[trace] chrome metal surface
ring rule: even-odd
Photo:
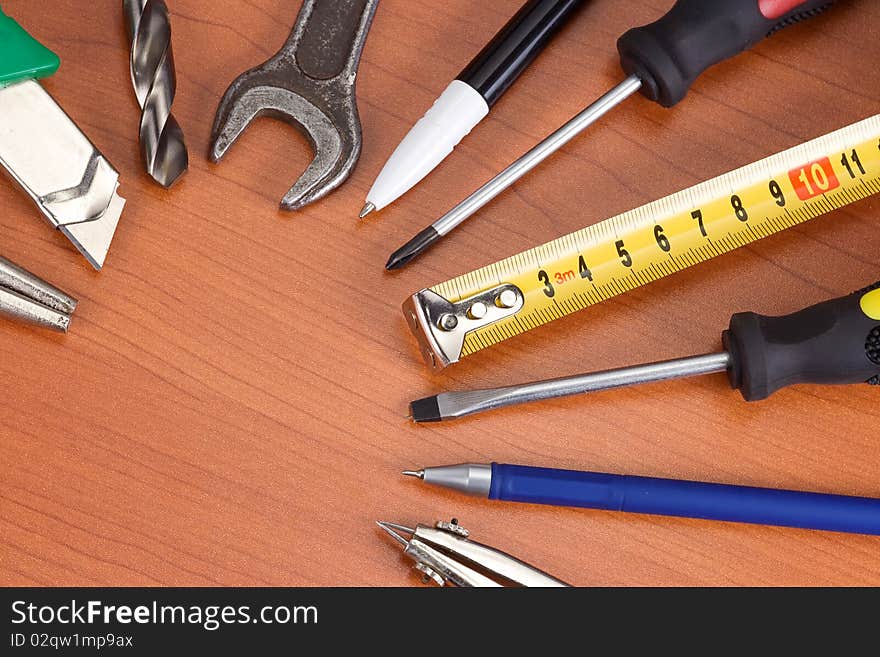
[[[517,299],[516,293],[511,290],[504,290],[501,294],[497,296],[495,302],[497,306],[504,308],[511,308],[516,305]]]
[[[483,464],[466,463],[456,465],[425,468],[419,471],[420,477],[425,483],[453,489],[467,494],[484,497],[488,497],[490,491],[492,474],[491,465]]]
[[[347,179],[359,158],[361,147],[361,127],[355,99],[355,83],[358,64],[378,0],[305,0],[287,41],[278,53],[266,62],[240,75],[229,87],[219,105],[212,132],[210,158],[218,162],[255,117],[266,115],[286,121],[303,131],[315,150],[314,159],[303,174],[282,199],[281,208],[291,210],[298,209],[327,195]]]
[[[169,187],[188,169],[188,156],[182,129],[171,113],[171,108],[176,92],[176,77],[171,42],[171,29],[168,9],[164,0],[123,0],[123,12],[131,46],[130,57],[130,75],[137,99],[142,111],[139,130],[139,141],[144,162],[148,174],[163,187]]]
[[[403,305],[403,312],[413,333],[418,340],[423,357],[433,368],[439,370],[459,360],[466,334],[515,314],[523,307],[524,299],[522,292],[515,285],[505,284],[485,291],[454,303],[447,300],[429,289],[425,289],[410,297]],[[515,300],[508,308],[496,303],[496,299],[505,295],[509,301]],[[479,314],[470,312],[479,304]],[[457,320],[455,324],[449,321],[447,317],[453,317]]]
[[[448,313],[441,316],[438,321],[438,326],[441,330],[446,331],[451,331],[455,329],[458,324],[458,320],[456,316],[452,314]]]
[[[76,299],[71,296],[4,258],[0,257],[0,313],[10,318],[62,332],[66,332],[69,326],[71,316],[77,305]]]
[[[96,270],[102,268],[125,202],[117,193],[119,174],[38,82],[29,80],[4,87],[0,91],[0,163],[31,197],[48,221],[67,236]]]
[[[481,320],[485,318],[488,312],[487,305],[479,300],[471,305],[467,312],[468,316],[472,319],[477,320]]]
[[[437,405],[442,419],[455,418],[512,405],[554,398],[686,377],[725,372],[732,362],[729,353],[723,352],[585,374],[499,388],[437,394]]]
[[[427,564],[419,562],[417,562],[414,567],[423,574],[422,582],[426,584],[433,580],[438,586],[445,586],[446,581],[441,574],[437,572]]]
[[[398,541],[407,543],[403,552],[415,561],[417,569],[439,583],[449,582],[461,587],[503,587],[518,586],[541,587],[566,587],[565,583],[502,551],[473,541],[468,538],[468,532],[454,520],[448,523],[440,522],[433,527],[420,524],[413,529],[385,522],[377,523]],[[398,534],[396,528],[407,534],[408,538]]]
[[[452,518],[451,521],[439,521],[435,523],[435,528],[449,532],[465,538],[469,537],[470,531],[459,524],[457,518]]]
[[[445,235],[476,212],[552,154],[616,106],[641,88],[643,82],[636,76],[630,76],[613,89],[604,95],[507,167],[493,178],[433,223],[433,227],[440,235]]]

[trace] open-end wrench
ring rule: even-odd
[[[303,132],[314,148],[315,157],[303,174],[280,201],[281,209],[295,210],[325,196],[344,182],[354,168],[361,152],[361,127],[355,99],[355,82],[359,60],[378,0],[305,0],[288,39],[279,52],[264,63],[243,73],[229,87],[219,105],[214,123],[210,156],[214,162],[219,161],[252,120],[259,116],[268,116],[289,122]]]

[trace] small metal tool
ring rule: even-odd
[[[69,117],[35,79],[54,74],[60,63],[56,55],[34,40],[15,22],[0,11],[0,163],[30,196],[51,225],[63,232],[96,270],[102,268],[125,202],[117,193],[119,174]]]
[[[171,113],[171,108],[176,92],[176,79],[171,42],[171,29],[168,9],[164,0],[123,0],[123,12],[131,45],[130,66],[132,82],[142,113],[139,130],[139,141],[147,172],[157,182],[164,187],[169,188],[188,168],[188,155],[181,127]]]
[[[77,300],[69,295],[8,260],[0,256],[0,314],[13,319],[61,332],[66,332],[70,322],[70,318],[77,305]]]
[[[565,587],[569,585],[497,549],[470,540],[468,531],[453,518],[450,522],[438,522],[434,527],[418,524],[414,529],[393,523],[378,521],[378,525],[404,547],[404,553],[416,562],[416,569],[423,573],[423,582],[433,581],[442,587],[448,582],[461,587]]]
[[[850,295],[818,304],[783,317],[769,317],[750,312],[738,313],[732,316],[729,327],[722,335],[724,351],[715,353],[498,388],[444,393],[411,402],[410,411],[415,422],[436,422],[517,404],[688,377],[726,372],[732,388],[739,390],[746,401],[763,400],[782,388],[797,384],[880,384],[880,281],[870,287]]]
[[[229,87],[219,105],[214,123],[210,158],[217,163],[255,117],[266,115],[289,122],[303,132],[315,149],[315,157],[304,173],[281,200],[281,209],[295,210],[323,197],[343,183],[353,170],[361,152],[361,127],[355,99],[355,81],[360,57],[378,0],[305,0],[288,39],[279,52],[265,63],[242,74]]]

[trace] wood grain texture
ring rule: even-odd
[[[382,0],[361,63],[357,92],[366,142],[354,176],[336,194],[294,215],[279,212],[276,203],[310,160],[309,144],[292,127],[266,119],[254,125],[219,166],[206,161],[210,127],[219,98],[234,76],[271,55],[286,37],[299,6],[289,0],[170,0],[179,89],[174,109],[190,144],[191,170],[170,193],[151,184],[141,168],[136,138],[139,115],[129,82],[127,44],[119,2],[5,0],[2,8],[62,57],[62,69],[44,85],[121,171],[121,193],[128,201],[104,271],[96,274],[11,183],[0,184],[2,253],[81,299],[67,337],[0,322],[0,369],[5,380],[0,419],[0,583],[14,585],[402,585],[418,583],[399,551],[372,523],[378,518],[412,524],[456,516],[474,535],[578,585],[880,585],[878,538],[566,509],[495,504],[428,489],[398,475],[402,468],[468,461],[497,461],[874,496],[880,496],[877,389],[805,387],[784,391],[765,403],[746,405],[719,376],[538,404],[440,426],[412,426],[405,418],[408,401],[445,389],[495,385],[714,350],[732,311],[781,313],[853,290],[880,277],[880,199],[868,200],[497,346],[437,375],[423,365],[400,312],[401,301],[418,290],[874,114],[880,106],[880,6],[869,0],[849,0],[819,21],[796,26],[703,76],[685,103],[671,112],[636,97],[524,179],[420,261],[395,276],[382,271],[388,253],[620,79],[614,41],[627,27],[653,20],[672,5],[671,0],[594,1],[581,13],[442,166],[395,205],[361,224],[355,218],[370,184],[394,146],[456,73],[520,5],[520,0]]]

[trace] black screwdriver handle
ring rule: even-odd
[[[729,328],[722,336],[725,348],[731,356],[729,374],[731,385],[740,391],[747,401],[763,400],[781,388],[800,383],[825,384],[880,383],[880,281],[873,286],[848,296],[824,302],[787,316],[768,317],[749,312],[733,315]]]
[[[748,49],[776,30],[818,14],[833,4],[835,0],[678,0],[671,10],[656,22],[626,31],[617,43],[623,69],[629,74],[636,74],[643,82],[641,93],[666,107],[670,107],[682,100],[693,83],[706,69]]]

